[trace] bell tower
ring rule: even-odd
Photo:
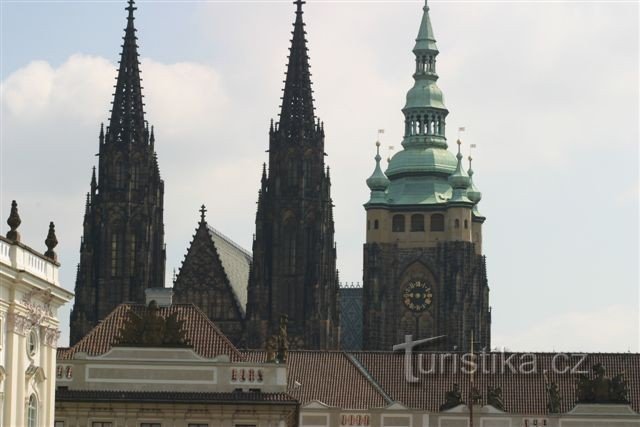
[[[134,20],[134,0],[129,0],[127,22],[109,124],[106,129],[101,125],[99,134],[98,171],[94,167],[86,202],[78,268],[75,289],[75,300],[71,316],[70,345],[74,344],[119,304],[125,302],[145,303],[145,288],[164,286],[165,260],[163,213],[164,182],[161,178],[154,146],[155,138],[153,127],[149,128],[144,116],[143,99]]]
[[[405,117],[403,149],[394,155],[384,173],[380,165],[379,142],[374,172],[367,181],[371,199],[364,205],[367,217],[366,242],[364,246],[363,321],[365,350],[390,350],[393,345],[404,341],[406,335],[412,335],[417,339],[445,335],[430,348],[436,350],[465,350],[469,345],[472,331],[482,346],[490,347],[490,328],[489,289],[487,281],[485,258],[482,254],[482,225],[485,220],[476,207],[482,196],[473,183],[471,165],[468,172],[462,166],[461,140],[457,140],[457,157],[448,150],[445,128],[448,113],[441,90],[437,86],[436,62],[439,53],[431,24],[428,6],[425,2],[420,27],[413,52],[415,56],[414,86],[408,92],[403,113]]]

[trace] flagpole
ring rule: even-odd
[[[471,330],[471,358],[473,362],[473,367],[472,371],[470,375],[470,390],[468,391],[469,409],[470,410],[469,415],[470,427],[474,427],[473,412],[473,408],[474,404],[473,400],[474,396],[473,397],[474,389],[474,377],[476,365],[475,365],[474,342],[474,332],[475,331]]]

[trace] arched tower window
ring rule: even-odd
[[[35,395],[31,394],[29,398],[27,409],[27,427],[37,427],[38,423],[38,414],[37,399]]]
[[[134,277],[135,273],[136,260],[137,246],[136,235],[134,231],[130,237],[130,250],[129,257],[130,255],[129,275]]]
[[[465,219],[464,222],[464,228],[467,229],[468,229],[468,220]]]
[[[114,232],[111,237],[111,276],[116,277],[120,276],[122,272],[122,262],[123,252],[122,248],[123,244],[122,237],[119,232]]]
[[[379,220],[376,219],[374,222],[374,229],[377,229],[375,230],[379,229]]]
[[[454,227],[457,229],[460,228],[460,221],[459,219],[455,219],[454,223]]]
[[[430,231],[437,231],[437,232],[445,230],[445,226],[444,215],[440,214],[432,214],[430,220]]]
[[[131,187],[132,189],[136,189],[138,188],[139,180],[139,175],[140,167],[138,162],[135,162],[131,170]]]
[[[414,232],[418,232],[425,231],[424,216],[423,214],[415,214],[411,216],[411,231]]]
[[[116,160],[114,167],[114,182],[115,188],[119,189],[124,187],[124,167],[122,161],[118,160]]]
[[[394,215],[392,219],[392,231],[395,232],[404,232],[405,230],[405,219],[404,215],[403,215],[397,214],[399,215]]]

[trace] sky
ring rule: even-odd
[[[639,285],[639,4],[633,1],[431,1],[431,17],[440,52],[438,70],[449,113],[447,135],[450,142],[456,141],[458,127],[464,126],[463,151],[474,143],[474,181],[484,194],[479,208],[487,218],[483,234],[493,312],[492,347],[523,351],[640,352]],[[295,8],[289,1],[137,1],[136,21],[147,118],[154,125],[160,169],[165,183],[165,241],[167,245],[167,285],[179,267],[198,222],[200,204],[206,204],[208,223],[250,250],[262,162],[267,160],[269,120],[277,117]],[[124,1],[0,1],[0,25],[0,233],[5,234],[11,199],[19,201],[23,242],[42,251],[49,221],[56,221],[62,286],[74,290],[85,198],[96,157],[100,122],[107,122],[126,15]],[[381,141],[385,158],[400,147],[404,120],[400,111],[412,82],[414,58],[411,52],[422,13],[421,1],[310,1],[305,10],[317,114],[325,123],[327,162],[331,170],[340,278],[347,282],[362,282],[362,247],[365,237],[366,178],[373,172],[377,129],[386,129]],[[71,303],[61,310],[62,346],[68,342],[68,319]]]

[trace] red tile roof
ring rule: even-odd
[[[470,375],[460,372],[459,368],[455,374],[451,368],[438,373],[416,374],[419,379],[417,383],[409,383],[405,378],[404,353],[378,352],[360,352],[351,354],[358,359],[375,380],[390,397],[408,407],[438,412],[440,405],[444,403],[445,393],[453,388],[453,384],[459,384],[463,396],[467,396],[470,385]],[[545,353],[531,353],[536,361],[536,373],[513,373],[507,368],[504,373],[498,372],[484,374],[479,372],[474,377],[475,385],[484,397],[482,403],[486,404],[487,387],[502,387],[505,412],[524,414],[546,414],[548,400],[545,388],[544,372],[547,371],[548,380],[558,385],[562,399],[560,412],[567,412],[575,406],[578,375],[570,372],[562,374],[555,372],[552,365],[555,354]],[[606,369],[607,377],[623,372],[629,384],[630,392],[631,406],[636,412],[640,411],[640,354],[623,353],[623,354],[589,354],[578,369],[589,371],[590,377],[592,366],[600,362]],[[438,357],[439,353],[424,353],[424,369],[428,371],[431,366],[431,355]],[[491,353],[496,355],[497,366],[500,366],[502,353]],[[562,367],[566,364],[558,358],[557,366]],[[414,366],[418,366],[417,361],[418,355],[413,355]],[[580,358],[571,358],[572,365],[578,362]],[[523,353],[518,353],[512,360],[517,360]],[[505,353],[503,357],[508,358],[512,353]],[[519,366],[515,361],[512,365]]]
[[[336,351],[291,351],[288,355],[288,393],[304,404],[317,400],[329,406],[353,409],[388,406],[391,402],[385,399],[384,393],[377,389],[374,383],[367,378],[366,373],[359,369],[357,362],[352,359],[348,353]],[[248,360],[262,363],[265,359],[266,353],[258,351],[247,351],[243,353]]]
[[[245,358],[220,330],[199,308],[192,304],[175,304],[169,307],[161,307],[158,312],[164,318],[176,312],[178,320],[182,320],[186,336],[195,352],[204,358],[211,358],[221,355],[228,355],[231,361],[241,361]],[[137,304],[121,304],[77,343],[71,348],[58,350],[58,360],[70,360],[76,352],[85,352],[91,356],[95,356],[106,353],[117,341],[121,328],[127,319],[129,311],[134,310],[138,315],[146,310],[146,306]]]

